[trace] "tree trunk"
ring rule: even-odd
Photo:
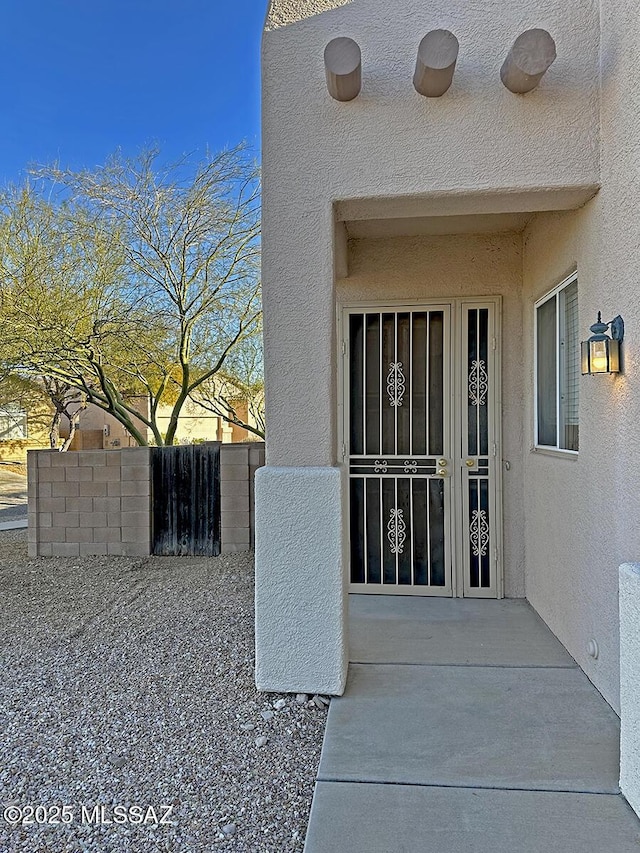
[[[51,449],[57,449],[59,440],[59,429],[61,417],[60,411],[56,409],[50,426],[49,435],[50,445]]]
[[[70,423],[69,431],[69,435],[64,441],[60,448],[60,452],[64,452],[68,450],[72,442],[78,427],[81,413],[88,407],[85,403],[75,411],[73,415],[68,415]]]

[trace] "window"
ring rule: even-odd
[[[25,412],[16,407],[11,406],[0,410],[0,441],[5,440],[10,440],[23,439],[27,438],[27,417]]]
[[[535,304],[535,381],[536,389],[535,446],[573,452],[577,452],[579,444],[579,392],[580,358],[578,327],[578,289],[577,274],[573,274]]]

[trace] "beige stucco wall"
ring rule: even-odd
[[[638,223],[630,217],[626,224],[606,211],[606,190],[578,213],[547,214],[539,216],[526,228],[524,258],[524,312],[526,379],[526,442],[524,460],[527,597],[616,710],[619,706],[618,566],[640,554],[640,431],[640,350],[633,330],[640,328],[640,307],[632,264],[637,268],[640,239],[625,246],[612,247],[614,221],[631,236]],[[576,267],[578,271],[580,328],[584,339],[599,310],[607,321],[620,312],[626,321],[627,335],[624,345],[624,373],[618,376],[582,377],[580,385],[580,449],[577,457],[533,452],[533,303]],[[597,639],[600,651],[597,661],[588,656],[586,648],[589,638]],[[630,267],[621,266],[617,250],[627,255]]]
[[[348,660],[346,575],[343,570],[345,561],[341,506],[346,499],[345,480],[338,469],[329,467],[280,468],[269,466],[256,471],[256,494],[256,684],[259,690],[275,692],[342,694],[346,684]]]
[[[296,195],[303,198],[359,198],[458,190],[586,185],[598,182],[598,0],[582,0],[569,4],[551,0],[515,3],[504,0],[490,0],[470,5],[468,0],[450,0],[446,4],[409,0],[391,5],[387,0],[314,0],[274,0],[263,43],[265,160],[269,174],[277,159],[283,181],[295,181]],[[515,97],[500,84],[499,69],[516,36],[532,25],[545,27],[554,35],[559,55],[540,88],[527,98]],[[450,28],[460,40],[460,52],[453,85],[442,99],[427,99],[415,93],[412,84],[418,45],[425,33],[436,27]],[[358,98],[348,104],[335,102],[327,94],[322,53],[330,38],[349,35],[360,44],[363,60],[363,90]],[[285,141],[287,147],[278,154],[270,146]],[[267,199],[277,200],[267,187]]]
[[[452,195],[462,200],[463,212],[506,209],[518,191],[568,187],[593,188],[598,182],[598,2],[591,0],[570,4],[544,0],[528,5],[496,0],[471,5],[465,0],[452,0],[444,7],[413,0],[396,5],[380,0],[294,0],[273,0],[263,41],[263,265],[269,465],[327,465],[336,462],[333,258],[333,202],[356,199],[359,215],[373,214],[376,204],[360,204],[362,199],[400,198],[415,213],[421,209],[436,214]],[[529,26],[547,26],[557,41],[559,58],[537,91],[524,98],[512,95],[500,83],[499,68],[515,37]],[[426,99],[416,93],[411,83],[418,43],[429,28],[448,27],[460,38],[461,51],[452,89],[441,99]],[[347,104],[335,102],[327,94],[322,53],[329,39],[341,35],[353,36],[362,48],[364,85],[360,97]]]
[[[621,761],[620,786],[623,793],[636,812],[640,817],[640,632],[637,628],[640,624],[640,564],[622,564],[619,571],[620,583],[621,676]]]
[[[102,432],[102,448],[106,450],[118,449],[126,447],[137,447],[137,442],[117,419],[97,406],[89,404],[85,410],[81,413],[78,431],[72,445],[73,449],[81,449],[83,445],[83,440],[79,433],[96,433],[91,440],[97,439],[97,432]],[[145,412],[148,408],[148,402],[143,396],[129,399],[138,411]],[[69,424],[66,418],[62,418],[61,431],[64,435],[69,435]],[[141,421],[136,421],[136,425],[141,429],[145,429]]]
[[[0,434],[0,461],[15,462],[26,462],[28,450],[44,448],[48,448],[50,444],[49,430],[52,418],[52,411],[50,406],[44,404],[35,406],[26,413],[27,421],[27,438],[19,438],[17,429],[11,438],[6,434]]]
[[[524,251],[524,302],[526,361],[529,365],[526,387],[528,443],[532,443],[533,429],[533,303],[572,269],[578,267],[580,328],[585,338],[600,309],[606,321],[621,313],[625,321],[624,373],[616,377],[583,377],[580,387],[580,452],[574,460],[524,452],[527,596],[615,709],[619,709],[619,659],[618,564],[637,561],[640,550],[640,330],[640,301],[638,297],[638,270],[640,266],[640,216],[638,206],[640,179],[640,93],[636,84],[637,47],[640,42],[640,17],[634,0],[602,0],[602,22],[601,191],[581,211],[539,215],[526,228]],[[588,656],[585,645],[592,636],[601,648],[597,661]]]
[[[397,300],[427,300],[464,297],[501,296],[503,332],[503,437],[502,458],[510,463],[510,471],[503,471],[505,532],[504,537],[505,592],[508,597],[524,596],[524,566],[522,473],[523,401],[522,318],[521,287],[522,271],[521,235],[516,233],[488,235],[467,235],[353,240],[349,247],[349,277],[337,283],[337,297],[340,304],[368,301],[372,304]]]
[[[221,418],[205,410],[191,400],[187,400],[184,405],[179,420],[175,439],[176,443],[189,443],[195,440],[201,440],[211,441],[222,440],[221,429]],[[166,433],[170,422],[172,410],[171,404],[159,407],[157,423],[160,433]],[[229,434],[226,438],[227,442],[231,440],[231,430],[227,429]]]
[[[515,566],[526,566],[526,594],[611,704],[619,709],[619,636],[617,566],[638,559],[640,550],[640,302],[636,294],[640,261],[640,97],[636,68],[640,29],[637,0],[540,0],[433,3],[411,0],[396,4],[371,0],[271,0],[263,46],[264,84],[264,202],[263,259],[269,463],[282,466],[333,465],[337,457],[335,305],[337,298],[377,298],[412,288],[416,297],[444,284],[449,295],[458,295],[450,273],[478,260],[467,252],[471,237],[448,238],[461,261],[440,260],[435,238],[352,242],[347,281],[334,285],[334,273],[345,274],[344,259],[334,255],[334,219],[356,220],[540,210],[523,232],[520,319],[515,291],[491,285],[484,294],[505,294],[505,459],[518,445],[504,488],[522,491],[523,542],[507,533]],[[585,377],[581,382],[581,446],[577,460],[533,453],[533,303],[577,266],[579,275],[580,329],[585,337],[599,309],[607,320],[620,312],[625,319],[624,374],[618,377]],[[510,95],[499,82],[499,67],[516,34],[531,26],[545,26],[557,40],[558,58],[538,90],[524,97]],[[460,39],[459,63],[451,90],[441,99],[427,100],[414,93],[411,83],[417,45],[428,29],[449,27]],[[363,51],[363,91],[349,104],[333,102],[325,88],[322,55],[327,41],[342,34],[357,39]],[[482,238],[478,265],[490,274],[487,245],[498,238]],[[593,637],[601,648],[598,660],[588,657],[585,644]],[[522,568],[516,568],[506,593],[518,594]],[[499,239],[500,273],[511,264]],[[427,259],[438,272],[426,286]],[[460,286],[475,288],[463,271]]]
[[[260,440],[246,429],[228,423],[221,417],[207,410],[188,399],[182,408],[174,443],[190,443],[196,441],[221,441],[225,443]],[[130,446],[137,447],[137,442],[116,418],[95,405],[89,405],[80,417],[80,431],[100,431],[104,434],[103,448],[110,449]],[[170,422],[172,406],[168,404],[159,406],[157,424],[161,433],[166,433]],[[235,407],[241,418],[249,418],[248,423],[253,423],[247,404],[241,402]],[[153,440],[152,432],[141,421],[135,420],[136,424],[141,431],[146,434],[149,440]],[[145,398],[135,398],[138,410],[142,412],[149,406]],[[68,424],[63,423],[63,432],[68,436]]]

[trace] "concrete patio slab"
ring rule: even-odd
[[[610,793],[618,793],[619,720],[579,669],[418,666],[351,665],[346,693],[331,704],[318,779],[446,786]]]
[[[619,719],[530,606],[524,601],[473,601],[351,595],[351,659],[347,691],[331,704],[304,853],[545,853],[629,853],[640,850],[640,822],[619,792]]]
[[[448,599],[371,595],[350,595],[350,661],[360,663],[463,664],[501,666],[538,666],[565,667],[576,666],[575,662],[526,600],[492,600]]]
[[[556,850],[565,853],[636,853],[640,848],[640,824],[631,809],[621,796],[443,788],[319,782],[316,786],[305,853],[463,853],[551,853]]]

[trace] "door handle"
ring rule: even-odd
[[[439,468],[437,471],[437,475],[440,477],[445,477],[449,476],[449,471],[445,468]]]
[[[473,459],[466,459],[465,464],[468,468],[472,468],[476,466],[476,461]]]

